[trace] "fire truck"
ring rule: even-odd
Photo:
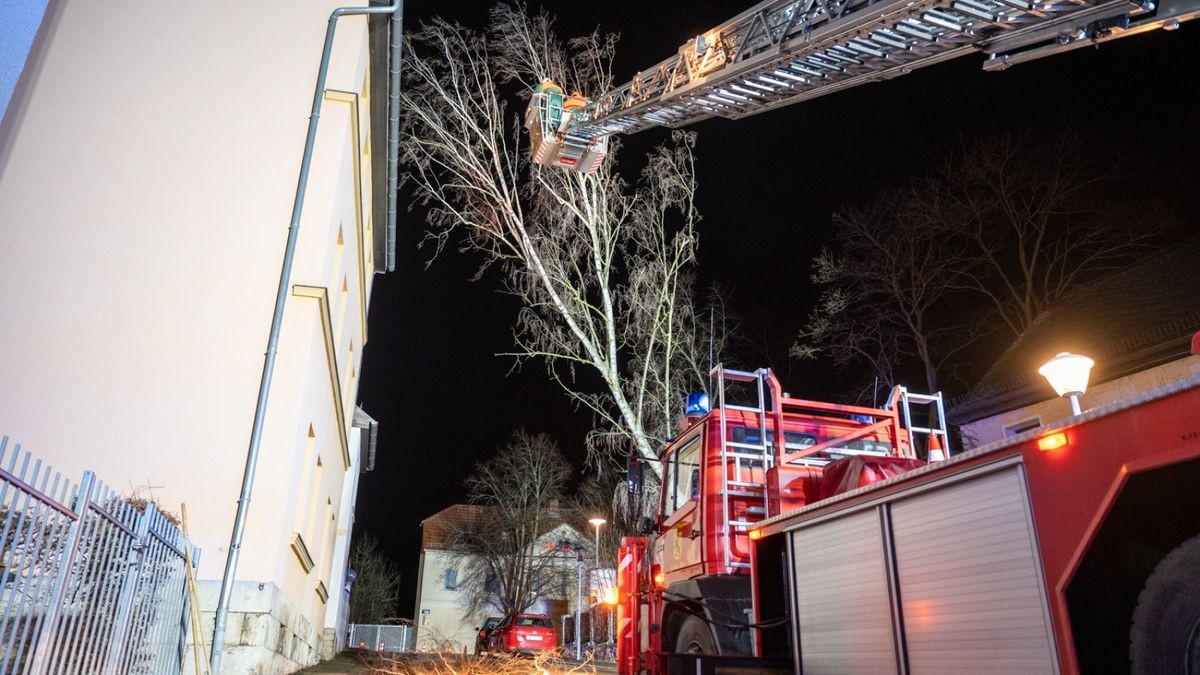
[[[792,399],[769,371],[717,370],[715,407],[691,406],[681,433],[661,452],[661,502],[643,536],[624,539],[618,562],[618,667],[623,674],[803,672],[808,673],[1054,673],[1101,672],[1200,673],[1200,386],[1198,377],[958,455],[950,453],[941,398],[896,390],[882,409]],[[677,53],[592,99],[545,81],[533,92],[525,115],[533,163],[592,174],[607,156],[609,136],[661,126],[679,127],[712,117],[738,119],[980,52],[989,71],[1158,29],[1172,31],[1200,15],[1200,0],[765,0],[681,45]],[[738,404],[726,399],[725,384],[753,393]]]
[[[1200,375],[966,452],[950,453],[940,396],[918,396],[898,388],[882,409],[797,400],[786,395],[770,370],[734,371],[717,368],[715,406],[692,405],[677,437],[663,449],[660,505],[644,536],[623,538],[618,557],[617,657],[619,673],[1037,673],[1128,672],[1143,673],[1200,673]],[[749,399],[733,403],[725,385],[749,387]]]

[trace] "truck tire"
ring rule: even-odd
[[[1138,600],[1131,625],[1130,642],[1131,671],[1135,675],[1200,675],[1200,535],[1184,542],[1161,561],[1147,580]]]
[[[687,616],[681,627],[676,642],[675,653],[702,654],[718,654],[716,642],[708,625],[701,619],[695,616]]]

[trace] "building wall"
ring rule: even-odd
[[[202,550],[198,577],[205,581],[210,623],[236,508],[314,85],[328,16],[341,2],[217,1],[186,9],[173,3],[51,1],[5,119],[0,144],[0,299],[0,430],[71,477],[90,469],[119,490],[151,496],[168,511],[187,503],[191,537]],[[231,617],[227,645],[261,651],[257,673],[283,673],[316,660],[331,600],[339,597],[347,547],[334,544],[348,537],[357,469],[351,462],[351,420],[357,390],[373,266],[370,179],[367,28],[364,17],[341,18],[317,141],[238,573],[233,613],[274,616],[277,629],[258,631]],[[311,570],[292,549],[296,534],[314,563]],[[242,659],[225,672],[251,672]]]
[[[1014,435],[1016,430],[1025,430],[1026,425],[1041,426],[1072,416],[1068,399],[1055,397],[1027,406],[965,424],[961,427],[965,449],[969,450]],[[1200,356],[1189,356],[1177,360],[1109,381],[1090,386],[1088,390],[1080,399],[1081,406],[1084,410],[1100,407],[1196,374],[1200,374]],[[1052,393],[1048,384],[1045,391]]]
[[[463,607],[462,591],[447,589],[445,581],[447,570],[455,570],[459,576],[460,588],[462,580],[462,565],[454,560],[452,553],[436,550],[427,550],[421,552],[417,606],[415,647],[417,651],[449,651],[461,653],[465,650],[473,654],[476,633],[475,629],[486,616],[471,616]]]

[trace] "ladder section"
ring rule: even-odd
[[[723,525],[721,535],[725,570],[730,573],[737,568],[748,568],[750,563],[733,559],[738,536],[748,538],[748,528],[766,517],[768,495],[766,485],[766,470],[774,464],[774,452],[768,439],[767,410],[769,369],[743,371],[726,369],[719,364],[709,373],[717,386],[717,404],[719,411],[719,436],[721,440],[720,458],[722,469],[722,485],[721,496]],[[729,383],[748,384],[754,396],[753,402],[729,403],[727,387]],[[732,440],[732,430],[735,425],[758,431],[756,437],[746,434],[742,440]],[[740,412],[735,423],[729,413]]]
[[[672,56],[638,73],[632,80],[598,97],[595,116],[572,131],[585,138],[638,131],[654,126],[680,127],[713,116],[736,119],[859,85],[894,78],[924,67],[973,53],[987,54],[984,69],[991,70],[1159,27],[1173,27],[1198,15],[1196,0],[1160,3],[1143,0],[763,0],[731,19],[689,40]]]
[[[915,437],[920,434],[926,438],[927,461],[932,462],[947,459],[951,455],[942,393],[920,394],[909,392],[906,387],[898,385],[888,405],[889,409],[894,405],[915,443]],[[918,417],[924,412],[926,421],[924,426],[913,423],[913,404],[918,406]]]

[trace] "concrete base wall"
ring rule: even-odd
[[[286,675],[333,656],[322,656],[322,646],[325,630],[312,625],[274,583],[238,582],[233,588],[225,634],[225,647],[222,658],[221,675]],[[199,583],[204,610],[205,641],[211,644],[216,603],[219,592],[219,582],[203,582]],[[183,668],[184,675],[196,675],[190,637]]]

